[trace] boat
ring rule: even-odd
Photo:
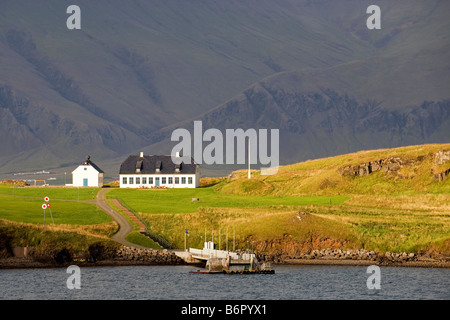
[[[188,273],[197,274],[222,274],[233,275],[240,274],[238,275],[255,274],[273,274],[276,272],[273,269],[269,270],[225,270],[221,271],[207,270],[193,270]]]
[[[190,271],[190,273],[199,274],[274,274],[275,272],[269,263],[259,263],[254,253],[240,253],[223,250],[215,250],[213,242],[205,242],[204,249],[189,248],[189,258],[206,262],[205,265],[205,269],[201,270],[196,270]]]

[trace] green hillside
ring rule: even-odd
[[[446,254],[450,253],[450,178],[436,181],[435,174],[450,171],[450,144],[434,144],[368,151],[309,161],[281,167],[277,175],[261,176],[258,171],[253,171],[249,180],[245,171],[234,172],[226,178],[205,179],[206,186],[198,189],[160,190],[115,190],[110,193],[110,197],[118,197],[146,221],[151,231],[165,238],[177,248],[184,247],[184,230],[189,229],[189,246],[202,247],[205,232],[224,248],[226,242],[230,247],[233,235],[237,247],[246,249],[249,245],[266,252],[293,255],[310,250],[331,247],[353,249],[361,248],[383,252],[421,252],[436,251]],[[373,173],[363,172],[371,162]],[[375,163],[382,163],[378,171]],[[192,202],[193,196],[201,201]]]
[[[237,171],[224,178],[204,178],[199,189],[128,189],[110,188],[107,194],[108,199],[117,199],[147,223],[150,232],[165,239],[175,248],[183,248],[186,228],[189,233],[187,246],[202,247],[205,239],[213,239],[220,248],[254,248],[266,253],[294,256],[315,249],[333,248],[374,250],[380,252],[407,252],[450,255],[450,144],[431,144],[388,149],[371,150],[303,162],[280,167],[278,173],[270,176],[262,176],[254,169],[249,180],[245,171]],[[98,242],[113,244],[108,239],[117,229],[117,224],[90,201],[98,189],[23,187],[7,184],[0,186],[0,198],[3,204],[0,210],[0,239],[14,246],[33,246],[40,250],[69,248],[77,253]],[[48,211],[45,230],[41,205],[45,196],[51,197],[54,226]],[[140,241],[130,237],[128,241]]]
[[[424,145],[366,151],[327,158],[312,160],[280,167],[277,174],[262,176],[258,172],[254,172],[250,181],[247,177],[247,172],[243,171],[234,174],[230,181],[218,187],[223,193],[242,194],[249,193],[253,194],[277,196],[282,195],[346,195],[350,194],[369,195],[373,194],[399,196],[404,194],[419,193],[445,194],[450,193],[450,178],[439,181],[434,180],[434,174],[444,172],[450,168],[448,160],[440,163],[436,154],[440,151],[450,151],[450,144],[436,144],[432,145]],[[373,161],[392,160],[401,164],[397,165],[391,164],[392,168],[388,170],[386,167],[368,174],[349,175],[349,170],[353,167],[361,167]]]

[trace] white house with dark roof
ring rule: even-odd
[[[184,163],[181,159],[179,164],[174,163],[171,156],[161,155],[151,155],[145,156],[142,151],[139,155],[131,155],[121,164],[119,174],[120,184],[120,188],[149,188],[156,187],[179,188],[195,188],[200,186],[200,167],[191,160],[191,163]]]
[[[79,187],[103,187],[103,178],[104,172],[94,163],[90,160],[90,156],[87,156],[85,161],[72,172],[72,186]]]

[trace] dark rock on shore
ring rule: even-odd
[[[294,261],[309,261],[313,260],[320,261],[327,261],[331,263],[338,263],[348,261],[369,262],[373,264],[392,264],[399,265],[408,262],[416,262],[420,261],[439,262],[450,266],[450,261],[446,261],[449,259],[428,259],[415,253],[395,253],[387,252],[383,254],[374,251],[362,249],[358,250],[328,249],[322,249],[320,250],[312,250],[308,253],[293,256],[277,254],[272,254],[256,253],[259,261],[264,262],[271,262],[276,264],[291,263]]]
[[[348,265],[381,265],[404,266],[433,267],[439,267],[450,268],[450,261],[449,257],[440,255],[435,257],[426,254],[406,253],[394,253],[390,252],[382,253],[363,249],[357,250],[329,249],[312,250],[306,253],[299,253],[295,255],[279,254],[280,253],[269,254],[258,251],[244,250],[237,250],[238,253],[255,253],[258,260],[261,263],[267,262],[275,264],[309,264]],[[69,261],[68,255],[64,255],[59,262],[54,259],[43,260],[41,256],[38,260],[34,256],[0,258],[0,269],[13,268],[31,268],[66,267],[72,264],[80,266],[114,266],[137,265],[182,265],[186,262],[176,255],[174,251],[165,249],[161,250],[155,249],[145,249],[129,247],[121,247],[113,253],[110,252],[101,259],[93,260],[87,253],[83,254],[79,254]]]
[[[153,249],[145,249],[126,247],[121,247],[117,252],[115,258],[116,260],[129,261],[139,261],[144,262],[150,264],[165,264],[169,265],[184,264],[184,261],[173,252],[173,251],[165,249],[161,250]]]
[[[161,250],[153,249],[146,249],[127,247],[121,247],[117,249],[104,246],[99,243],[89,248],[89,252],[82,252],[74,254],[65,248],[56,252],[49,252],[45,253],[39,252],[32,252],[26,255],[21,254],[16,256],[10,255],[0,258],[0,269],[13,268],[36,268],[65,267],[70,265],[89,266],[139,265],[178,265],[186,263],[172,251],[165,249]]]

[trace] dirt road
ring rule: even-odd
[[[117,211],[110,206],[106,200],[106,194],[109,190],[103,188],[97,193],[97,197],[95,203],[99,208],[108,214],[117,222],[119,226],[119,230],[112,236],[112,240],[116,241],[126,246],[133,247],[142,248],[146,248],[127,241],[126,237],[132,230],[133,232],[133,227],[129,221]]]

